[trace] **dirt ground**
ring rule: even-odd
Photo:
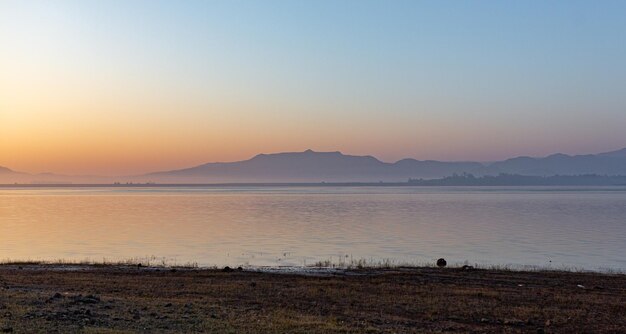
[[[309,275],[259,272],[243,270],[224,271],[218,270],[90,266],[2,265],[0,269],[0,333],[50,333],[83,332],[88,333],[179,332],[252,333],[420,333],[424,332],[527,333],[626,333],[626,275],[564,272],[529,272],[424,268],[369,269]]]

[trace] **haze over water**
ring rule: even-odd
[[[179,187],[121,188],[0,188],[0,259],[25,260],[114,260],[154,256],[175,263],[196,262],[201,265],[303,266],[326,260],[335,262],[364,259],[374,263],[391,259],[394,263],[424,264],[443,257],[452,263],[546,266],[545,267],[626,270],[626,187],[270,187]]]

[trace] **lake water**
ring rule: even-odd
[[[155,257],[164,259],[169,263],[195,262],[203,266],[241,265],[300,266],[328,260],[337,263],[364,259],[370,263],[385,262],[417,264],[431,263],[443,256],[450,263],[525,265],[559,268],[609,269],[626,270],[626,187],[196,187],[98,188],[0,188],[0,260],[104,260]]]

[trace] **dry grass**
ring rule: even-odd
[[[48,266],[82,266],[105,267],[123,267],[127,266],[134,267],[171,268],[199,268],[198,264],[195,262],[189,262],[179,263],[175,261],[153,256],[150,257],[134,258],[119,260],[112,260],[104,258],[100,260],[89,259],[79,260],[81,261],[60,259],[54,260],[35,260],[31,259],[19,260],[12,260],[10,259],[0,260],[0,265],[27,266],[33,266],[37,265]]]
[[[530,272],[425,268],[356,270],[330,276],[310,276],[239,271],[227,272],[216,270],[92,266],[68,271],[54,266],[30,265],[0,265],[0,329],[11,329],[15,332],[76,332],[99,333],[157,332],[277,333],[402,333],[425,332],[623,332],[626,328],[626,276],[619,275],[565,272]]]

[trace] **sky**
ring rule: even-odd
[[[237,1],[95,1],[89,0],[61,1],[0,0],[0,165],[21,171],[78,174],[124,175],[186,167],[208,162],[244,160],[260,153],[312,150],[371,155],[390,162],[407,157],[419,159],[491,161],[521,155],[540,156],[558,152],[573,154],[602,152],[626,147],[626,4],[622,1]]]

